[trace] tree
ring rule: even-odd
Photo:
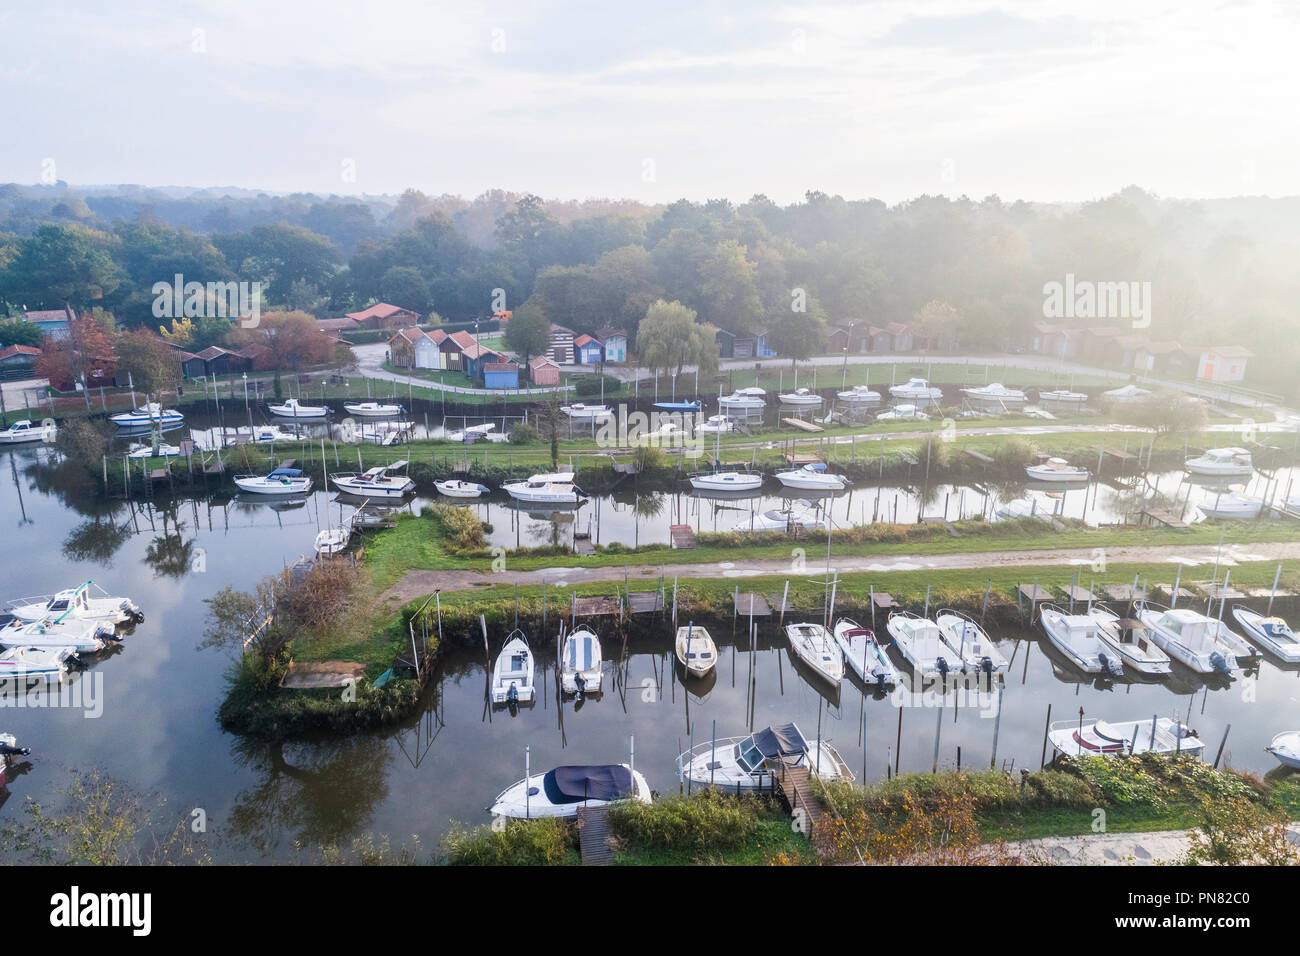
[[[137,386],[151,393],[175,388],[180,379],[180,356],[176,349],[158,335],[150,330],[142,328],[118,333],[115,344],[119,373],[129,372]]]
[[[1202,402],[1178,390],[1169,389],[1158,391],[1136,402],[1121,404],[1116,409],[1118,417],[1124,422],[1154,430],[1157,435],[1194,433],[1203,429],[1206,422],[1206,411]]]
[[[697,324],[695,312],[678,302],[667,302],[661,299],[651,304],[639,326],[636,341],[638,353],[645,367],[679,376],[686,365],[698,365],[702,379],[709,379],[717,373],[718,354],[714,336],[716,331],[712,326]]]
[[[931,300],[915,313],[914,320],[917,339],[928,342],[933,342],[938,348],[951,350],[957,346],[961,317],[957,310],[949,303],[938,300]]]
[[[22,345],[32,347],[40,347],[45,334],[40,327],[34,323],[23,320],[8,321],[0,321],[0,348],[5,348],[11,345]]]
[[[820,305],[809,299],[803,312],[788,310],[774,314],[768,323],[767,344],[781,356],[790,358],[793,367],[800,361],[804,361],[821,352],[825,344],[827,333],[827,325]]]
[[[57,339],[47,338],[42,345],[42,354],[35,364],[35,373],[48,379],[56,388],[67,390],[84,381],[111,379],[117,362],[110,316],[81,314],[70,319],[68,336]]]
[[[113,258],[118,244],[114,236],[79,225],[43,225],[19,243],[11,261],[0,273],[0,300],[16,306],[34,309],[56,309],[70,303],[74,308],[88,308],[115,292],[125,277],[124,271]]]
[[[304,312],[273,312],[262,313],[258,325],[252,328],[236,327],[231,334],[240,345],[253,348],[255,352],[254,365],[261,370],[287,371],[298,372],[301,368],[323,363],[329,359],[332,351],[332,341],[321,332],[314,316]]]
[[[521,355],[525,365],[533,356],[547,353],[550,343],[550,323],[543,307],[530,298],[517,309],[506,324],[504,340],[507,347]]]
[[[381,296],[384,301],[393,303],[423,315],[430,313],[433,309],[433,302],[428,285],[419,269],[412,266],[393,266],[384,273],[381,282]]]

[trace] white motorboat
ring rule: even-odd
[[[276,468],[266,475],[236,475],[233,481],[240,490],[254,494],[273,495],[283,495],[304,494],[311,491],[313,484],[312,478],[296,468]]]
[[[343,473],[329,477],[339,491],[349,495],[370,498],[399,498],[414,490],[415,482],[406,474],[393,474],[404,469],[409,462],[402,460],[386,466],[373,467],[360,474],[352,473]]]
[[[887,620],[887,629],[903,656],[920,677],[935,676],[946,678],[948,674],[960,671],[963,667],[962,658],[949,646],[937,624],[910,612],[894,611]]]
[[[351,535],[351,528],[339,527],[325,529],[319,532],[315,538],[314,545],[316,554],[322,556],[331,556],[341,553],[347,548]]]
[[[1135,618],[1122,618],[1103,607],[1093,607],[1087,612],[1099,621],[1098,638],[1119,656],[1127,670],[1150,676],[1169,675],[1172,670],[1171,659],[1154,641],[1145,625]]]
[[[278,442],[298,440],[298,436],[283,430],[275,425],[254,426],[249,437],[254,443],[267,444]]]
[[[942,390],[933,386],[925,378],[910,378],[906,383],[891,386],[889,390],[892,397],[925,403],[932,402],[939,402],[942,398]]]
[[[51,617],[32,622],[15,619],[0,629],[0,647],[68,648],[75,654],[93,654],[103,649],[106,641],[115,638],[115,627],[109,623],[71,617],[66,613],[57,617]]]
[[[846,476],[828,472],[823,462],[813,462],[793,470],[774,473],[774,477],[786,487],[804,490],[823,491],[841,491],[849,484]]]
[[[157,425],[168,428],[182,424],[184,420],[183,414],[173,409],[164,409],[158,402],[151,402],[135,409],[110,416],[110,421],[121,428],[139,428]]]
[[[801,499],[793,503],[789,508],[768,510],[754,516],[747,522],[742,522],[732,529],[736,532],[763,531],[772,531],[789,532],[796,526],[801,526],[807,530],[825,530],[825,522],[818,518],[807,500]]]
[[[477,498],[490,492],[488,488],[482,484],[456,479],[449,479],[434,482],[435,487],[439,493],[450,497],[465,498]]]
[[[1085,393],[1077,392],[1064,389],[1044,391],[1038,392],[1038,399],[1040,403],[1056,404],[1062,406],[1079,407],[1085,405],[1089,396]]]
[[[1055,604],[1041,605],[1039,620],[1049,640],[1076,667],[1086,673],[1121,676],[1124,668],[1122,658],[1100,638],[1101,622],[1091,614],[1070,614]]]
[[[328,407],[306,405],[302,404],[296,399],[291,398],[280,404],[269,404],[268,407],[271,413],[278,416],[296,419],[318,419],[325,418],[329,412]]]
[[[90,580],[75,588],[62,590],[54,594],[13,599],[4,605],[3,611],[22,621],[31,622],[60,616],[70,612],[70,616],[81,620],[102,622],[113,626],[124,623],[142,623],[145,616],[131,599],[110,596]],[[95,598],[89,591],[93,586],[105,596]]]
[[[876,415],[876,421],[921,420],[928,420],[929,416],[912,404],[901,404],[893,407]]]
[[[25,419],[16,421],[0,432],[0,444],[15,444],[42,441],[53,441],[57,434],[57,427],[51,419],[47,423],[37,424]]]
[[[159,443],[156,447],[150,444],[132,444],[128,450],[128,458],[135,460],[145,460],[153,458],[168,458],[179,457],[182,453],[182,449],[178,446],[166,443]]]
[[[696,427],[696,433],[713,434],[727,434],[735,431],[735,424],[728,415],[721,414],[710,416]]]
[[[839,779],[854,780],[854,774],[827,740],[808,741],[794,722],[767,728],[749,736],[703,740],[677,758],[678,778],[697,786],[716,786],[725,792],[770,790],[783,767],[803,767],[823,781]]]
[[[684,627],[679,627],[676,632],[675,647],[676,658],[690,676],[699,678],[707,675],[717,664],[717,647],[707,629],[697,626],[693,622]]]
[[[806,664],[819,676],[837,686],[843,676],[844,668],[843,655],[838,645],[824,626],[814,623],[794,623],[784,628],[792,650],[796,656]]]
[[[1242,495],[1233,491],[1206,497],[1196,508],[1208,519],[1235,520],[1257,518],[1265,505],[1261,499]]]
[[[474,441],[478,439],[487,437],[496,427],[494,423],[485,423],[473,426],[468,426],[462,429],[449,433],[445,436],[447,440],[457,442]]]
[[[1086,467],[1071,465],[1066,459],[1054,457],[1041,464],[1026,466],[1025,471],[1028,478],[1037,481],[1066,482],[1080,482],[1087,481],[1090,476],[1090,472]]]
[[[561,410],[571,418],[582,420],[595,420],[608,418],[613,415],[613,411],[610,407],[603,405],[586,405],[582,403],[574,403],[566,406],[561,406]]]
[[[601,692],[603,679],[602,652],[599,640],[595,633],[583,625],[563,637],[561,647],[561,687],[564,694],[592,694]]]
[[[1165,754],[1183,753],[1197,755],[1203,752],[1205,745],[1194,732],[1181,722],[1168,718],[1149,718],[1144,720],[1113,722],[1080,719],[1053,722],[1047,736],[1056,752],[1068,756],[1095,756],[1150,753]]]
[[[1149,390],[1132,384],[1128,384],[1114,389],[1108,390],[1103,393],[1105,399],[1120,403],[1140,401],[1148,397],[1153,393]]]
[[[856,385],[851,388],[837,393],[837,399],[842,402],[850,404],[863,404],[876,403],[882,400],[881,394],[865,385]]]
[[[762,388],[752,387],[734,391],[731,395],[719,398],[719,410],[731,409],[742,410],[752,410],[761,409],[766,406],[765,392]]]
[[[898,685],[899,673],[872,630],[861,626],[851,619],[841,618],[835,625],[833,631],[834,639],[839,646],[847,663],[863,681],[883,687]]]
[[[493,671],[491,687],[491,699],[494,704],[525,703],[533,701],[535,692],[534,680],[535,666],[534,656],[523,632],[516,628],[509,636],[497,657]]]
[[[0,775],[4,766],[11,758],[27,756],[31,753],[29,748],[17,746],[17,738],[13,734],[0,733]]]
[[[1219,621],[1188,609],[1161,609],[1151,604],[1138,604],[1135,616],[1147,627],[1153,641],[1172,658],[1201,674],[1217,674],[1230,678],[1238,674],[1237,658],[1254,656],[1250,646]]]
[[[1005,673],[1009,665],[1008,660],[978,623],[961,613],[950,609],[938,611],[935,621],[946,643],[956,652],[963,662],[963,670],[976,673],[995,674]]]
[[[1290,663],[1300,662],[1300,642],[1284,619],[1274,616],[1266,616],[1243,606],[1234,606],[1231,613],[1242,628],[1247,639],[1284,661]]]
[[[753,491],[761,488],[764,478],[761,474],[731,471],[723,471],[710,474],[698,474],[690,476],[689,480],[692,488],[699,491],[722,492],[740,492]]]
[[[546,817],[576,817],[580,807],[604,806],[618,800],[634,799],[647,804],[651,802],[651,791],[643,775],[626,764],[610,765],[561,766],[543,774],[524,778],[504,790],[497,796],[489,810],[496,817],[523,819]]]
[[[344,409],[349,414],[362,417],[392,417],[400,414],[403,410],[401,405],[368,401],[366,402],[344,402]]]
[[[1265,750],[1270,753],[1284,765],[1293,769],[1300,769],[1300,731],[1288,731],[1277,734]]]
[[[558,472],[532,475],[525,481],[518,480],[503,483],[501,487],[515,499],[526,502],[562,504],[574,504],[588,497],[574,483],[574,474],[570,472]]]
[[[1192,474],[1214,477],[1251,476],[1254,472],[1253,460],[1250,450],[1237,447],[1207,449],[1202,455],[1185,460],[1185,469]]]
[[[14,647],[0,652],[0,687],[4,687],[9,680],[44,679],[61,681],[68,668],[67,662],[75,653],[71,647]]]
[[[984,403],[992,403],[1006,405],[1012,405],[1023,404],[1026,400],[1025,391],[1009,388],[1000,383],[995,382],[981,387],[965,388],[961,389],[962,393],[969,399]]]
[[[816,406],[822,404],[823,399],[816,393],[806,388],[797,388],[793,393],[782,393],[778,395],[781,404],[789,406]]]

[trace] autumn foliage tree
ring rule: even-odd
[[[79,383],[93,384],[113,378],[117,362],[110,316],[79,314],[70,319],[68,335],[61,338],[46,338],[42,347],[42,354],[35,364],[35,373],[48,379],[56,389],[69,390]]]
[[[251,349],[255,352],[254,364],[259,370],[296,372],[303,368],[321,364],[330,359],[333,346],[332,340],[321,331],[316,320],[311,314],[300,311],[264,312],[255,327],[238,326],[231,335],[240,346]]]

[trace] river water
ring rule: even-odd
[[[0,567],[0,597],[49,593],[88,579],[139,602],[147,616],[119,650],[70,680],[96,691],[91,708],[15,708],[10,698],[0,713],[0,731],[15,734],[34,754],[9,772],[7,790],[0,790],[0,818],[17,818],[27,797],[54,804],[73,770],[95,767],[143,792],[159,794],[179,819],[202,807],[219,860],[301,860],[294,846],[344,843],[369,832],[433,847],[452,821],[484,824],[493,795],[523,775],[525,745],[532,748],[532,768],[626,760],[634,737],[636,765],[659,792],[676,792],[674,757],[691,742],[729,736],[792,719],[810,736],[828,736],[858,775],[877,780],[896,762],[900,770],[929,770],[935,761],[948,765],[989,766],[996,726],[998,765],[1036,768],[1041,758],[1044,720],[1050,704],[1053,721],[1077,718],[1078,710],[1115,720],[1187,714],[1212,753],[1230,723],[1226,753],[1234,766],[1267,772],[1275,763],[1263,749],[1275,732],[1300,725],[1300,671],[1265,661],[1256,675],[1228,687],[1208,688],[1187,670],[1162,683],[1105,682],[1074,673],[1031,632],[1012,628],[994,635],[1013,662],[1001,690],[1001,719],[996,695],[955,693],[944,697],[879,697],[846,678],[835,694],[795,667],[774,618],[759,620],[756,653],[748,650],[747,623],[724,616],[707,622],[722,647],[717,676],[708,686],[685,689],[671,661],[669,623],[650,614],[638,619],[625,649],[607,621],[595,620],[608,662],[604,696],[558,708],[553,695],[555,620],[544,635],[535,622],[525,622],[544,666],[542,699],[516,715],[484,709],[485,663],[481,652],[445,655],[420,714],[398,728],[344,740],[310,740],[274,745],[240,740],[221,731],[215,717],[231,655],[197,648],[204,631],[206,599],[225,586],[245,589],[310,550],[316,532],[336,519],[342,508],[326,491],[284,508],[223,498],[145,502],[105,501],[78,471],[56,467],[50,448],[0,450],[0,509],[9,557]],[[576,527],[605,543],[667,542],[670,523],[723,531],[782,501],[778,492],[749,502],[700,501],[681,491],[653,491],[631,483],[557,519],[517,511],[496,498],[477,506],[492,525],[495,544],[567,543]],[[819,503],[837,525],[889,515],[908,522],[918,515],[991,513],[991,496],[1021,496],[1024,487],[855,488]],[[1126,488],[1099,483],[1044,500],[1088,521],[1112,520],[1125,511]],[[1171,496],[1182,476],[1162,474],[1149,480]]]

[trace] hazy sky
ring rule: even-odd
[[[1123,1],[934,3],[609,2],[417,3],[348,0],[32,3],[4,0],[0,13],[0,181],[39,182],[44,169],[74,184],[220,185],[330,193],[394,193],[406,187],[471,196],[494,187],[537,192],[549,198],[628,197],[650,201],[764,194],[786,203],[810,189],[894,201],[922,193],[1038,199],[1084,199],[1136,184],[1166,196],[1287,195],[1300,194],[1296,94],[1300,87],[1300,3]]]

